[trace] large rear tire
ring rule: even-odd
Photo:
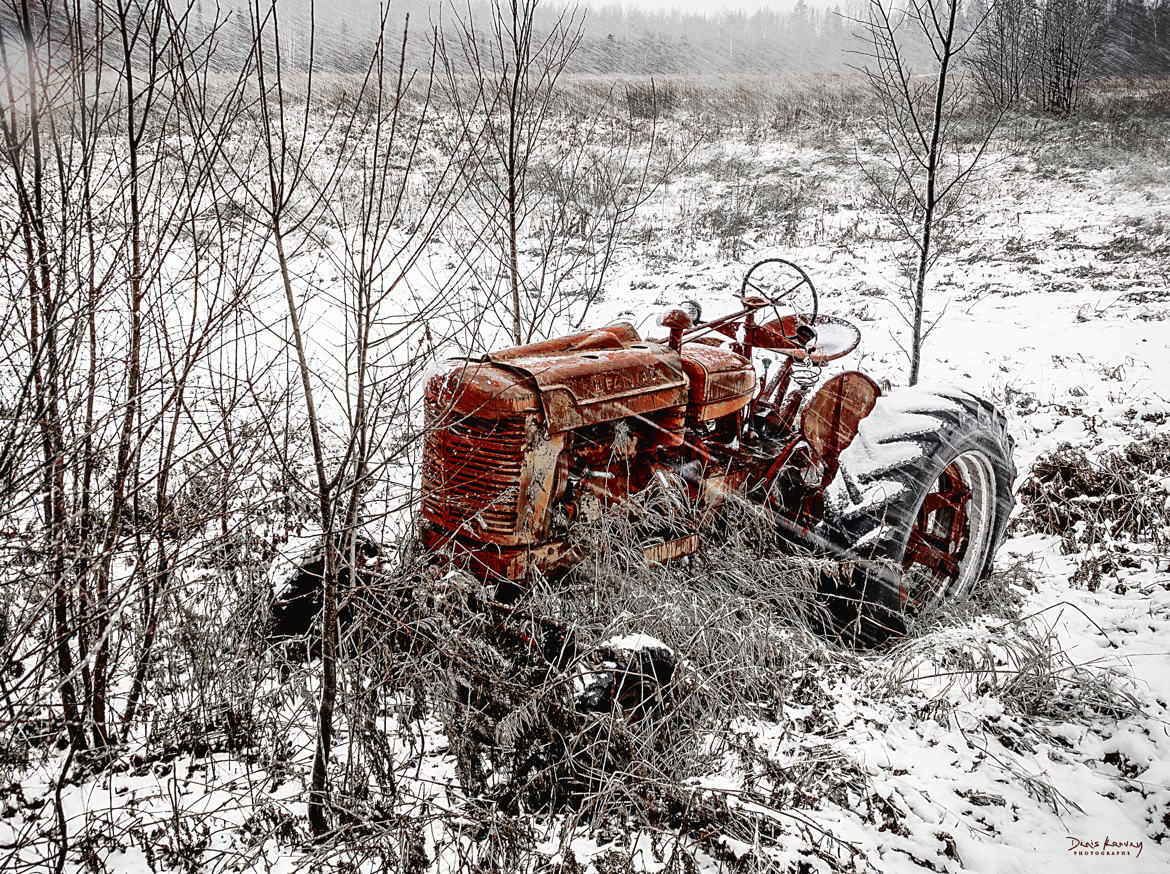
[[[905,635],[909,617],[970,594],[990,570],[1014,504],[1014,445],[1002,413],[985,399],[949,386],[918,386],[900,389],[879,399],[873,411],[861,422],[857,436],[841,454],[839,470],[826,490],[822,535],[857,559],[850,572],[825,584],[823,592],[838,638],[853,646],[874,646]]]

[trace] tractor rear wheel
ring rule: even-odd
[[[1002,413],[981,397],[950,387],[920,385],[895,391],[879,399],[872,413],[861,421],[857,436],[840,455],[840,467],[826,490],[822,534],[857,559],[850,573],[825,585],[823,592],[838,636],[850,645],[873,646],[905,634],[908,618],[970,594],[989,571],[1014,505],[1012,490],[1015,474],[1012,440]]]

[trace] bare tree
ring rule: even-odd
[[[206,103],[207,45],[192,37],[186,13],[174,14],[167,3],[120,1],[108,4],[12,2],[6,10],[19,35],[17,53],[6,39],[0,46],[6,89],[0,104],[0,133],[4,138],[5,184],[15,194],[0,220],[17,243],[3,255],[6,302],[22,320],[21,342],[5,345],[6,362],[23,375],[12,385],[11,423],[38,435],[39,460],[34,464],[23,440],[4,439],[5,461],[13,486],[5,512],[22,513],[22,502],[36,494],[41,515],[39,551],[52,557],[44,569],[53,626],[51,641],[64,726],[75,749],[107,747],[115,737],[114,696],[124,670],[134,665],[123,724],[131,723],[145,681],[169,562],[161,550],[161,517],[174,492],[171,464],[190,444],[178,438],[189,379],[240,302],[209,246],[187,245],[214,176],[214,161],[204,144],[226,132],[239,108],[229,99],[221,112]],[[26,611],[8,643],[15,651],[29,645],[39,609]],[[193,151],[181,156],[167,144],[179,141]],[[131,555],[135,572],[122,572]]]
[[[888,0],[870,0],[868,17],[860,22],[866,43],[864,72],[881,108],[876,122],[887,150],[863,167],[879,202],[911,252],[906,264],[905,308],[899,311],[910,330],[909,342],[902,347],[909,361],[909,385],[918,383],[924,341],[937,322],[925,323],[928,272],[955,239],[954,225],[963,204],[962,196],[986,149],[1000,116],[990,117],[973,145],[964,149],[961,144],[973,140],[959,128],[965,120],[962,110],[968,91],[957,70],[960,57],[979,29],[979,20],[960,30],[960,0],[911,0],[903,7]],[[912,59],[925,46],[927,74],[919,74]]]
[[[321,689],[307,815],[315,836],[330,831],[330,765],[341,679],[339,579],[362,565],[360,534],[372,520],[367,503],[384,469],[418,437],[401,426],[414,385],[441,334],[438,302],[426,299],[418,308],[405,305],[410,276],[463,191],[469,137],[466,129],[457,141],[465,143],[422,172],[418,164],[432,144],[425,139],[432,125],[436,54],[418,75],[407,66],[408,29],[404,27],[397,56],[387,35],[388,6],[384,8],[364,72],[351,81],[352,89],[327,102],[316,65],[313,10],[303,25],[310,41],[302,62],[296,65],[282,54],[282,22],[275,0],[254,0],[251,8],[260,132],[259,149],[244,153],[234,172],[261,218],[282,295],[288,345],[294,357],[297,401],[307,427],[313,476],[301,486],[314,504],[323,567],[321,589]],[[326,367],[305,326],[304,315],[315,297],[339,343]],[[285,441],[287,424],[270,417],[265,424],[279,453],[293,452]],[[324,249],[331,269],[328,278],[315,268],[301,268],[306,256]],[[335,228],[340,240],[334,248],[323,244],[321,227]],[[440,299],[448,290],[441,285],[434,293]],[[322,122],[322,105],[331,106]]]
[[[1080,102],[1087,79],[1099,69],[1107,40],[1111,13],[1107,0],[994,0],[982,10],[983,25],[976,34],[969,65],[984,95],[994,107],[1016,106],[1025,98],[1034,101],[1044,111],[1059,114],[1074,113]]]
[[[973,39],[968,64],[984,98],[992,107],[1009,107],[1018,105],[1025,94],[1025,89],[1034,72],[1037,25],[1033,0],[990,0],[976,9],[976,15],[982,15],[982,22]]]
[[[60,318],[67,304],[67,292],[58,281],[54,254],[56,202],[53,179],[52,97],[60,87],[56,80],[69,50],[58,40],[44,38],[50,26],[45,10],[22,3],[7,10],[15,23],[19,38],[11,48],[6,40],[0,40],[0,62],[3,66],[5,89],[0,106],[0,121],[5,145],[6,179],[10,181],[17,214],[6,216],[14,230],[12,251],[19,260],[13,271],[17,277],[13,304],[22,315],[23,349],[11,350],[15,358],[27,361],[11,414],[16,428],[26,414],[39,436],[39,467],[30,472],[40,498],[50,576],[55,657],[62,714],[73,748],[86,747],[81,711],[84,704],[78,693],[70,613],[77,595],[67,566],[66,535],[69,525],[66,486],[66,462],[63,386],[67,362],[76,350]],[[14,447],[15,440],[8,438],[5,446]]]
[[[455,22],[441,38],[445,93],[455,110],[456,130],[452,143],[474,126],[474,162],[468,166],[469,196],[476,209],[461,211],[445,232],[454,249],[471,252],[472,289],[491,305],[486,314],[490,327],[504,330],[515,343],[527,342],[558,325],[581,326],[604,289],[623,230],[698,142],[666,134],[660,124],[660,93],[656,86],[611,87],[598,98],[594,92],[571,95],[557,85],[581,37],[584,18],[575,8],[549,8],[537,0],[494,3],[486,29],[481,30],[470,8],[455,15]]]
[[[1060,114],[1076,112],[1082,98],[1085,82],[1096,70],[1102,58],[1109,19],[1109,6],[1106,0],[1044,0],[1036,29],[1035,62],[1035,85],[1040,105],[1045,111]]]
[[[530,233],[531,266],[523,270],[525,340],[546,333],[559,323],[580,328],[603,293],[623,233],[640,209],[687,159],[700,140],[696,136],[686,140],[664,134],[660,122],[659,92],[653,81],[640,89],[636,113],[629,98],[631,89],[611,89],[593,112],[571,112],[558,123],[558,131],[532,163],[536,190]]]
[[[524,281],[520,252],[525,225],[533,213],[536,199],[530,188],[530,171],[553,107],[556,86],[582,36],[582,14],[575,5],[560,8],[546,22],[542,0],[491,0],[489,21],[482,30],[470,7],[455,13],[451,31],[440,38],[448,94],[456,111],[460,130],[475,127],[482,131],[474,171],[477,184],[470,189],[487,220],[499,277],[506,278],[513,340],[519,345],[532,333],[523,307]]]

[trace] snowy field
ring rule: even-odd
[[[1140,714],[1120,720],[1083,716],[1076,700],[1054,702],[1039,724],[1012,714],[996,692],[1006,681],[962,679],[957,659],[936,658],[966,632],[944,629],[906,648],[907,678],[897,701],[876,703],[866,693],[866,680],[888,679],[890,656],[878,656],[852,678],[823,677],[837,702],[831,713],[819,714],[812,733],[769,724],[749,726],[781,761],[799,762],[808,743],[825,744],[871,776],[874,795],[892,803],[886,819],[861,812],[876,797],[846,799],[807,816],[832,835],[862,849],[876,870],[1035,871],[1052,864],[1069,871],[1163,871],[1170,865],[1170,565],[1165,531],[1141,547],[1121,546],[1129,559],[1105,573],[1092,592],[1075,579],[1078,570],[1109,547],[1062,549],[1061,538],[1019,527],[998,556],[1001,567],[1019,562],[1030,580],[1019,610],[1068,656],[1063,670],[1109,673],[1140,705]],[[1042,174],[1028,157],[1000,156],[981,178],[985,189],[969,239],[937,272],[948,293],[947,311],[928,340],[923,378],[956,383],[996,399],[1010,416],[1021,480],[1038,457],[1070,442],[1092,456],[1170,431],[1170,170],[1163,155],[1151,161],[1115,156],[1101,165],[1079,166],[1076,146],[1053,144],[1049,160],[1071,163]],[[645,312],[648,306],[693,296],[712,314],[727,306],[738,277],[753,258],[794,251],[822,289],[822,311],[850,318],[864,330],[861,347],[838,365],[862,369],[898,384],[907,364],[890,329],[899,324],[891,303],[893,267],[879,243],[857,244],[848,232],[874,219],[856,208],[865,190],[846,164],[819,173],[830,177],[824,238],[794,247],[754,249],[737,266],[720,260],[708,247],[672,263],[664,252],[605,301],[613,316]],[[786,181],[794,171],[816,177],[824,156],[814,149],[791,152],[723,145],[766,180]],[[1079,844],[1106,841],[1144,843],[1142,851],[1104,858]],[[743,774],[715,777],[714,785],[742,785]],[[1028,789],[1037,777],[1053,791],[1041,797]],[[1168,501],[1166,460],[1162,460],[1161,501]],[[788,715],[797,727],[805,716],[796,704]],[[719,197],[718,186],[693,198]]]
[[[1011,536],[998,557],[994,596],[924,622],[919,634],[891,651],[859,655],[806,644],[807,660],[784,678],[790,697],[755,717],[740,715],[707,741],[702,768],[684,779],[696,806],[720,809],[723,832],[683,832],[631,811],[628,821],[578,822],[571,813],[486,815],[463,797],[442,723],[393,703],[371,727],[395,772],[368,778],[383,794],[358,798],[352,829],[336,846],[310,848],[304,817],[314,726],[315,674],[295,667],[284,682],[225,663],[231,684],[266,717],[238,749],[218,722],[221,743],[176,742],[161,748],[137,737],[110,768],[79,769],[60,787],[64,754],[32,750],[24,767],[7,766],[0,794],[0,869],[16,871],[438,870],[628,871],[1162,872],[1170,866],[1170,530],[1148,527],[1124,536],[1098,530],[1045,533],[1019,504]],[[979,177],[961,243],[932,273],[929,316],[940,318],[925,347],[924,379],[958,384],[995,399],[1010,419],[1022,486],[1038,460],[1071,443],[1093,464],[1138,440],[1162,451],[1128,469],[1167,520],[1170,426],[1170,118],[1138,145],[1113,143],[1114,122],[1011,121]],[[904,334],[897,310],[898,266],[886,225],[872,207],[848,136],[767,134],[732,127],[706,135],[623,233],[605,292],[587,317],[591,325],[627,318],[652,333],[654,315],[689,298],[701,302],[706,318],[731,309],[745,269],[760,258],[784,255],[804,265],[821,291],[821,312],[848,318],[863,330],[859,349],[833,366],[864,370],[894,386],[905,380]],[[185,672],[183,658],[167,655],[157,665],[158,700],[195,699],[215,682]],[[159,708],[147,734],[192,739],[179,717]],[[204,591],[192,610],[231,614],[230,587]],[[334,772],[351,777],[364,764],[347,758],[347,727],[339,729]],[[59,859],[57,797],[72,840]],[[330,344],[322,330],[315,355],[327,373]],[[425,263],[443,263],[450,253],[439,246]],[[408,485],[411,466],[404,463],[394,473]]]

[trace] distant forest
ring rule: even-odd
[[[657,13],[626,10],[619,7],[590,8],[586,17],[584,39],[575,59],[578,72],[640,75],[717,73],[786,74],[845,72],[859,61],[855,53],[861,46],[856,38],[854,20],[865,14],[865,3],[849,0],[832,9],[817,9],[800,2],[792,9],[718,13],[710,17],[674,11]],[[1114,0],[1108,3],[1109,35],[1098,75],[1113,76],[1170,75],[1170,0]],[[968,15],[977,15],[982,4],[972,4]]]
[[[814,8],[801,1],[791,8],[750,12],[728,11],[706,14],[677,11],[641,11],[618,6],[582,6],[584,21],[581,44],[573,57],[570,71],[582,75],[645,76],[649,75],[804,74],[845,73],[860,62],[853,19],[865,14],[865,0],[845,0],[833,9]],[[278,0],[287,60],[295,62],[307,58],[310,7],[316,22],[313,51],[319,68],[351,72],[366,52],[354,50],[378,32],[379,0]],[[1100,76],[1170,76],[1170,0],[1100,0],[1108,20],[1106,45],[1095,73]],[[479,21],[489,19],[485,0],[391,0],[387,23],[396,40],[408,13],[412,35],[408,51],[425,65],[427,37],[434,27],[470,9]],[[250,38],[249,0],[192,0],[191,16],[204,24],[229,15],[220,31],[219,58],[229,57],[233,46],[244,52]],[[0,37],[10,45],[19,39],[10,21],[8,3],[0,1]],[[553,16],[564,6],[549,0],[543,14]],[[987,0],[974,0],[966,14],[976,16]],[[1059,2],[1097,6],[1097,0],[1049,0]],[[186,0],[174,0],[173,7],[183,7]],[[259,0],[263,9],[271,0]]]
[[[846,72],[860,61],[854,52],[862,46],[855,36],[853,20],[865,14],[865,0],[843,0],[837,8],[821,9],[799,2],[792,8],[751,12],[725,11],[706,15],[679,11],[640,11],[615,5],[584,7],[583,39],[569,69],[578,74],[645,76],[650,75],[747,74],[821,74]],[[1106,0],[1109,35],[1097,74],[1105,76],[1170,76],[1170,0]],[[379,13],[377,0],[316,0],[314,5],[318,26],[316,49],[319,63],[345,70],[352,60],[352,46],[376,31]],[[450,3],[437,0],[392,0],[388,21],[391,31],[399,31],[404,16],[409,12],[412,32],[419,37],[458,10],[466,15],[466,0]],[[311,0],[279,0],[280,14],[285,21],[306,21]],[[211,20],[217,6],[215,0],[196,0],[196,15]],[[469,6],[478,19],[487,20],[486,2],[473,0]],[[244,4],[242,0],[219,0],[220,11]],[[967,14],[976,16],[986,0],[972,3]],[[545,15],[553,15],[561,6],[549,1]],[[234,25],[246,28],[246,13]],[[411,40],[417,52],[426,41]]]

